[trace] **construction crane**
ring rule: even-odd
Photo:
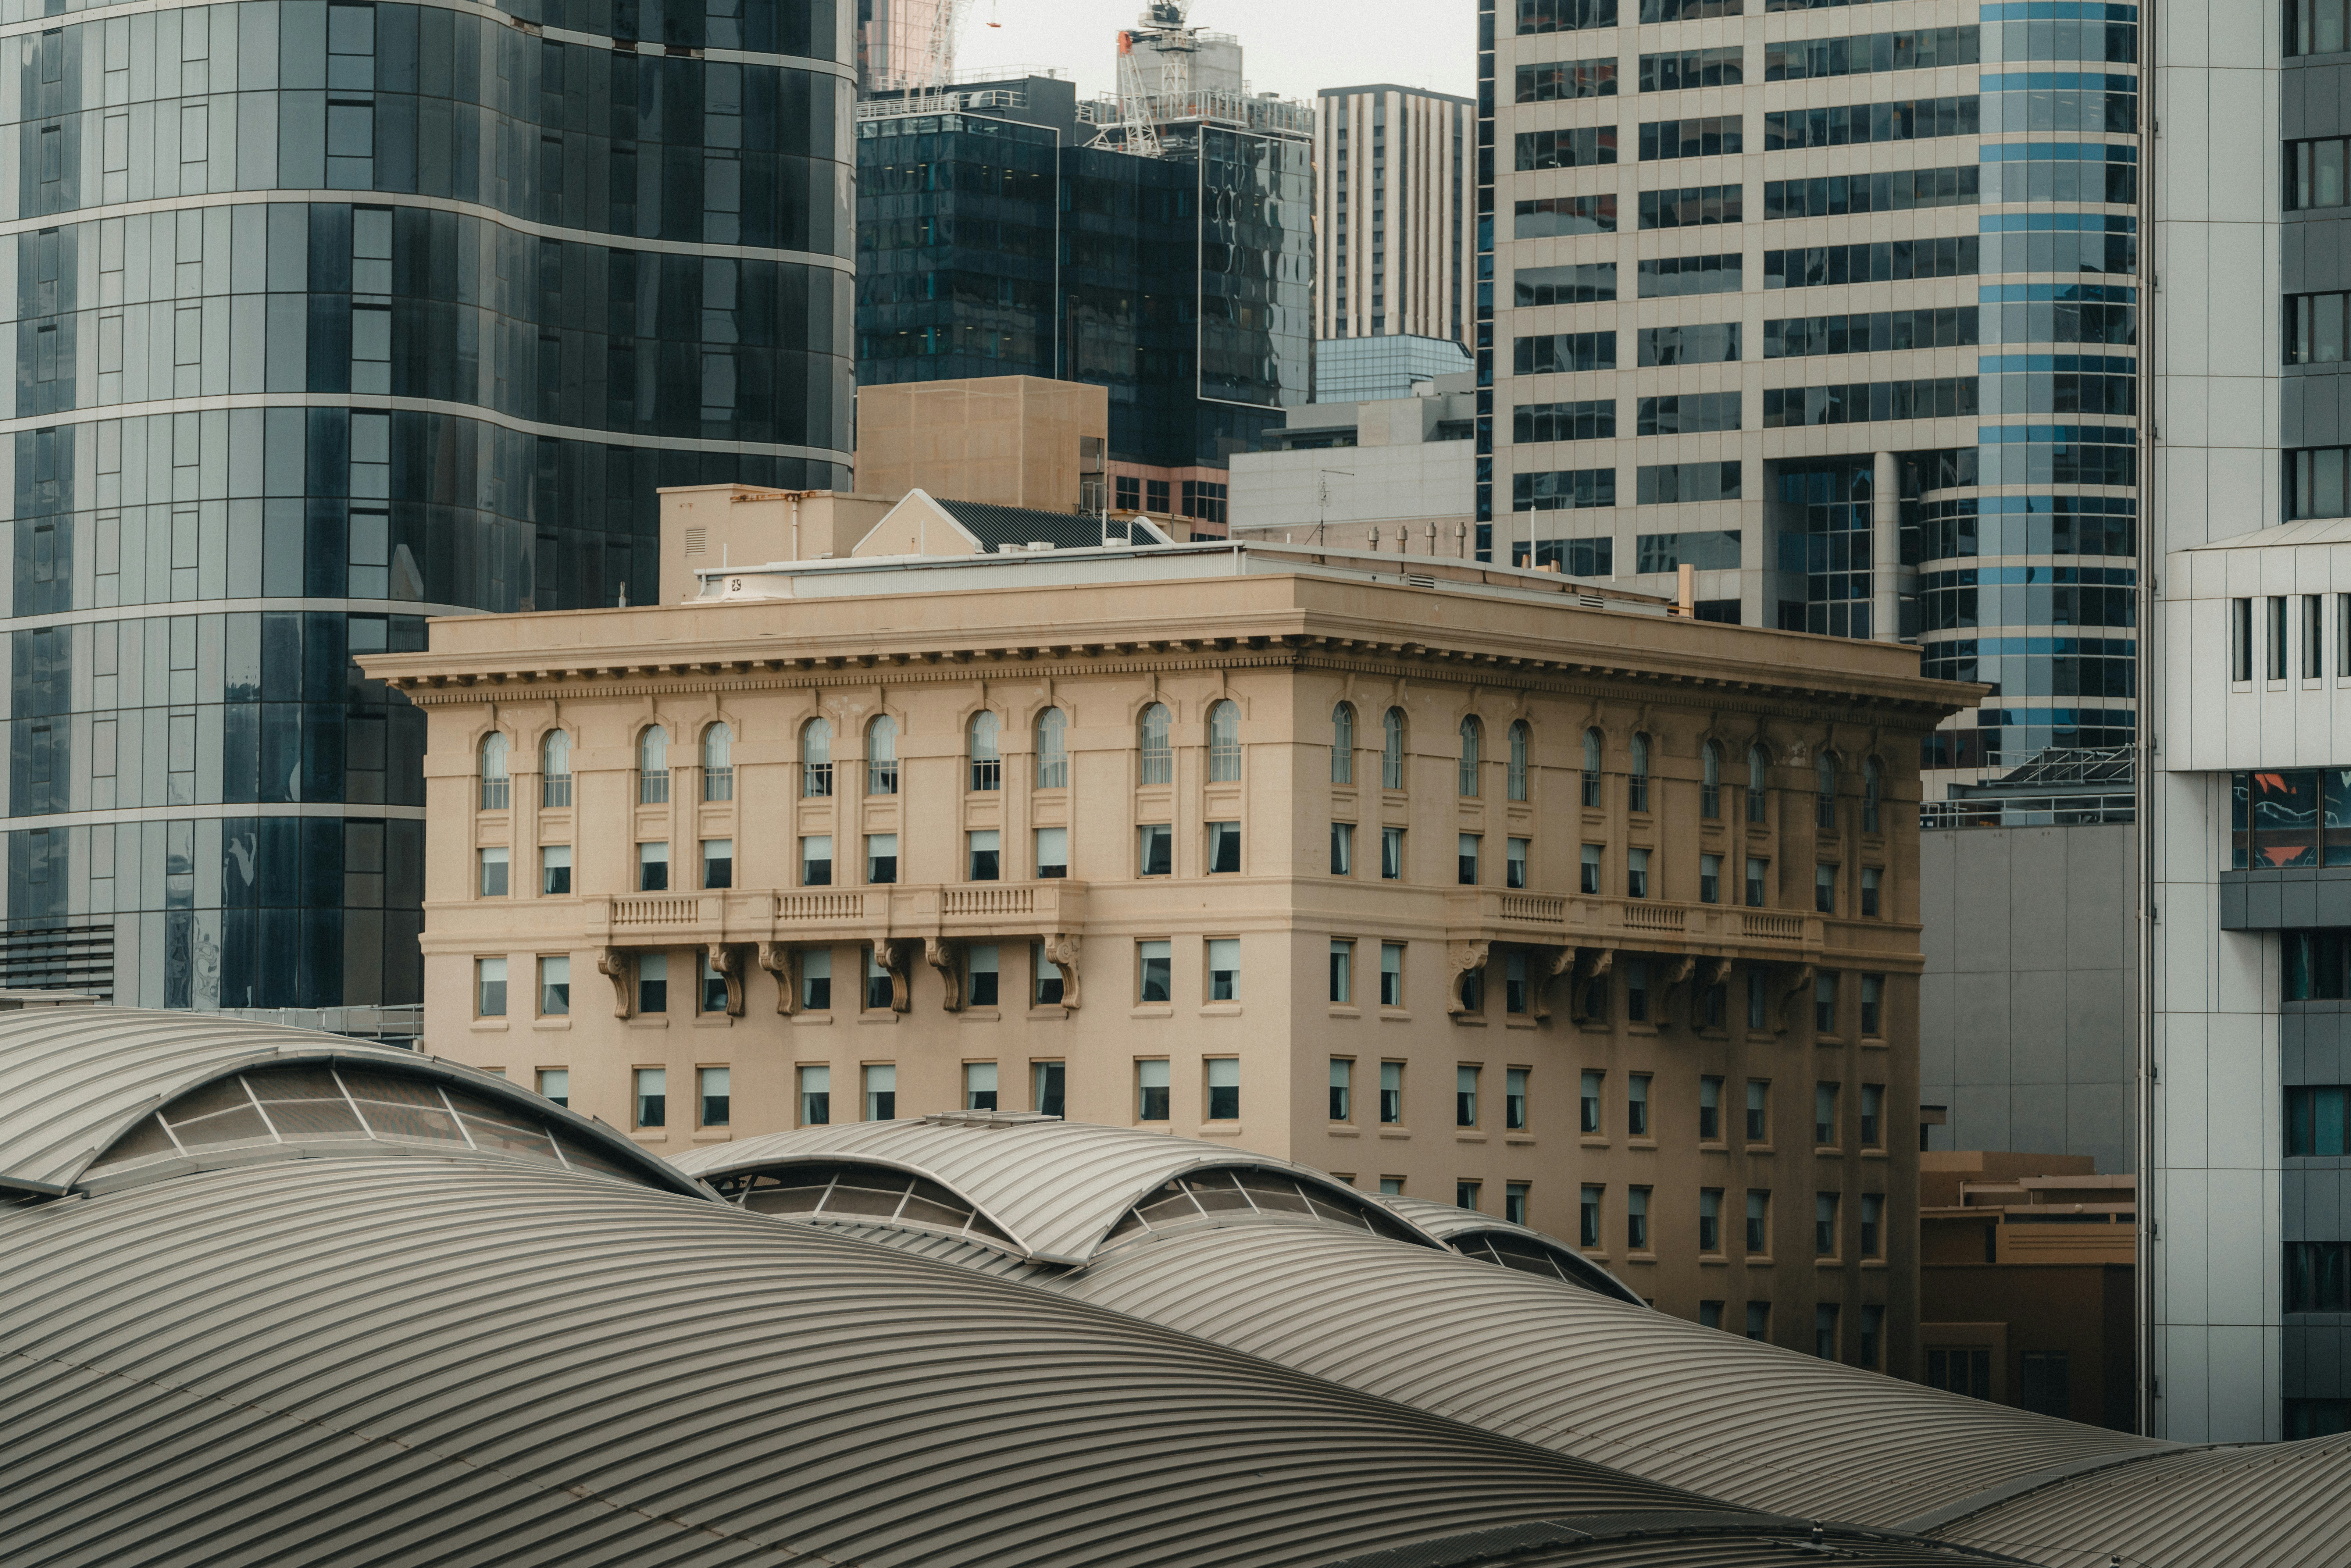
[[[975,5],[973,0],[936,0],[931,34],[929,68],[925,90],[933,95],[943,92],[949,85],[955,70],[957,39]]]
[[[1180,100],[1190,86],[1189,58],[1197,47],[1191,30],[1185,26],[1190,0],[1150,0],[1134,27],[1118,35],[1119,145],[1127,152],[1148,157],[1160,156],[1164,150],[1156,127],[1158,113]],[[1139,41],[1156,63],[1155,72],[1137,52]]]

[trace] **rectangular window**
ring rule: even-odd
[[[1864,1194],[1861,1200],[1861,1222],[1859,1242],[1860,1256],[1871,1259],[1881,1258],[1880,1245],[1885,1199],[1882,1194]]]
[[[1140,1061],[1136,1064],[1137,1103],[1137,1120],[1141,1122],[1165,1122],[1169,1120],[1169,1062],[1162,1059]]]
[[[1211,874],[1236,874],[1241,871],[1241,833],[1238,822],[1207,822],[1207,872]]]
[[[1732,115],[1641,122],[1639,129],[1639,157],[1644,161],[1690,157],[1739,155],[1743,150],[1742,117]]]
[[[1528,1212],[1529,1183],[1508,1183],[1506,1186],[1504,1218],[1510,1223],[1523,1226],[1529,1224]]]
[[[1479,862],[1481,839],[1479,835],[1464,833],[1458,835],[1458,881],[1460,885],[1477,886],[1479,881]]]
[[[1614,262],[1517,267],[1513,272],[1513,302],[1520,308],[1613,301],[1617,298],[1617,269]]]
[[[1352,941],[1333,939],[1330,944],[1329,961],[1329,1000],[1334,1004],[1352,1004],[1352,960],[1353,945]]]
[[[1042,942],[1035,942],[1030,944],[1032,1006],[1060,1006],[1065,999],[1064,976],[1059,967],[1049,959]]]
[[[1721,1137],[1721,1096],[1724,1081],[1720,1076],[1701,1076],[1699,1082],[1699,1105],[1698,1135],[1702,1142],[1719,1142]]]
[[[2288,600],[2283,596],[2271,596],[2267,598],[2265,678],[2272,681],[2283,681],[2287,677],[2288,659]]]
[[[1749,1189],[1745,1196],[1745,1251],[1754,1255],[1768,1255],[1768,1227],[1770,1193],[1762,1189]]]
[[[2346,147],[2351,147],[2351,141],[2339,137],[2287,142],[2286,152],[2289,169],[2288,201],[2289,210],[2306,210],[2342,206],[2346,201]]]
[[[1743,186],[1733,183],[1644,191],[1639,194],[1638,226],[1644,230],[1740,223],[1743,217]]]
[[[1380,1005],[1385,1008],[1401,1008],[1405,1005],[1404,984],[1404,944],[1383,943],[1381,947]]]
[[[1138,875],[1144,877],[1167,876],[1172,873],[1172,826],[1168,824],[1143,824],[1138,829]]]
[[[2252,600],[2246,596],[2231,600],[2231,680],[2235,683],[2250,683],[2252,678]]]
[[[1405,829],[1389,827],[1382,829],[1381,859],[1381,875],[1383,880],[1401,880],[1404,862]]]
[[[2336,292],[2288,296],[2285,299],[2286,362],[2295,364],[2341,362],[2346,356],[2346,301],[2351,301],[2351,295]]]
[[[1596,895],[1602,892],[1602,860],[1604,845],[1586,843],[1581,846],[1579,891],[1584,894]]]
[[[1823,863],[1816,865],[1815,892],[1815,912],[1832,915],[1835,914],[1835,902],[1837,873],[1838,868],[1832,864]]]
[[[967,880],[977,882],[999,880],[1000,830],[982,830],[967,831]]]
[[[1617,232],[1617,196],[1613,193],[1597,194],[1548,197],[1517,201],[1514,204],[1512,237],[1521,239]]]
[[[1172,1000],[1171,972],[1171,944],[1166,940],[1140,941],[1136,945],[1138,984],[1137,1001],[1144,1004],[1164,1004]]]
[[[2289,0],[2285,7],[2285,37],[2283,53],[2288,56],[2336,53],[2351,47],[2351,40],[2346,40],[2346,0]]]
[[[993,1008],[999,1005],[999,948],[992,944],[969,946],[966,954],[966,1005],[975,1008]]]
[[[1837,1252],[1837,1218],[1839,1199],[1837,1194],[1817,1193],[1815,1208],[1815,1250],[1818,1257],[1834,1257]]]
[[[568,1107],[569,1102],[569,1071],[564,1069],[541,1069],[537,1075],[538,1092],[556,1105]]]
[[[1241,942],[1237,938],[1215,938],[1207,942],[1207,968],[1208,983],[1208,1001],[1226,1002],[1238,1000],[1238,977]]]
[[[1529,1125],[1528,1088],[1529,1069],[1511,1068],[1506,1071],[1506,1085],[1505,1126],[1507,1131],[1526,1131]]]
[[[1652,1078],[1648,1073],[1635,1073],[1627,1076],[1626,1136],[1631,1137],[1647,1137],[1650,1132],[1649,1099]]]
[[[1612,27],[1618,24],[1617,0],[1521,0],[1515,30],[1521,35]]]
[[[1770,1306],[1768,1302],[1748,1302],[1745,1309],[1745,1336],[1752,1341],[1766,1342],[1769,1338],[1770,1318]]]
[[[1235,1058],[1211,1058],[1206,1063],[1207,1099],[1207,1119],[1211,1121],[1237,1121],[1239,1117],[1239,1063]]]
[[[699,1009],[705,1014],[726,1015],[733,1011],[726,977],[714,964],[705,948],[701,960],[699,993]]]
[[[1528,885],[1528,863],[1530,841],[1522,838],[1511,838],[1507,841],[1505,888],[1516,890],[1525,889]]]
[[[1864,1038],[1878,1038],[1882,1033],[1882,1002],[1885,981],[1882,976],[1865,975],[1861,977],[1861,1033]]]
[[[991,1062],[968,1062],[964,1065],[964,1110],[992,1112],[998,1109],[998,1068],[997,1063]]]
[[[1838,987],[1839,976],[1834,972],[1816,975],[1814,982],[1814,1025],[1816,1035],[1834,1036],[1839,1032]]]
[[[1335,876],[1351,876],[1354,830],[1353,823],[1331,823],[1330,853],[1330,873]]]
[[[727,1067],[705,1067],[697,1070],[700,1125],[705,1128],[726,1128],[730,1124],[731,1102],[730,1089],[731,1072]]]
[[[1515,405],[1512,411],[1512,439],[1519,444],[1555,441],[1613,439],[1616,434],[1614,400],[1607,399]]]
[[[888,885],[897,883],[898,855],[898,835],[894,833],[865,835],[865,876],[868,883],[873,885]]]
[[[1334,1123],[1345,1123],[1352,1119],[1351,1086],[1353,1063],[1351,1059],[1332,1058],[1329,1064],[1329,1119]]]
[[[1822,1304],[1815,1307],[1815,1335],[1814,1354],[1823,1360],[1835,1360],[1837,1353],[1837,1331],[1839,1309],[1834,1305]]]
[[[1704,87],[1740,86],[1743,81],[1743,47],[1737,46],[1641,55],[1638,63],[1639,91],[1689,90]]]
[[[475,975],[477,1016],[484,1018],[502,1018],[507,1016],[507,960],[504,957],[483,957],[475,959]]]
[[[1066,1063],[1059,1061],[1033,1062],[1031,1066],[1032,1107],[1039,1113],[1054,1116],[1065,1115]]]
[[[1034,830],[1035,875],[1040,879],[1064,879],[1069,875],[1068,829],[1064,827],[1046,827]]]
[[[1648,1206],[1652,1189],[1646,1186],[1630,1186],[1626,1194],[1626,1239],[1628,1252],[1642,1252],[1647,1250],[1649,1244],[1648,1221]]]
[[[1719,1330],[1723,1327],[1725,1302],[1718,1300],[1702,1300],[1699,1303],[1698,1322],[1702,1327]]]
[[[862,1069],[864,1098],[864,1119],[870,1122],[892,1121],[897,1117],[894,1064],[868,1064]]]
[[[1600,1246],[1601,1226],[1601,1214],[1604,1188],[1595,1185],[1586,1185],[1581,1187],[1579,1208],[1579,1246],[1587,1249],[1596,1249]]]
[[[1575,99],[1616,95],[1618,60],[1614,57],[1517,66],[1516,70],[1515,102],[1525,103]]]
[[[1862,1308],[1857,1364],[1871,1370],[1881,1370],[1881,1359],[1886,1307],[1867,1304]]]
[[[1721,1251],[1720,1215],[1722,1189],[1706,1188],[1699,1194],[1698,1244],[1701,1253],[1714,1254]]]
[[[669,845],[665,842],[642,842],[637,845],[638,873],[638,890],[643,892],[665,891],[669,885]]]
[[[1722,857],[1717,853],[1701,855],[1699,887],[1701,903],[1711,904],[1720,903]]]
[[[732,887],[733,841],[725,839],[702,841],[702,886],[705,889],[727,889]]]
[[[1614,331],[1544,334],[1513,338],[1513,371],[1518,375],[1568,374],[1596,371],[1614,371],[1616,367],[1616,342]],[[1613,472],[1599,470],[1611,480],[1612,499],[1579,502],[1586,506],[1613,504]]]
[[[1606,507],[1616,505],[1615,471],[1612,468],[1566,471],[1540,470],[1512,476],[1512,510],[1521,512]],[[1604,575],[1608,541],[1586,541],[1589,557],[1569,549],[1562,564],[1568,576]],[[1562,560],[1559,546],[1548,542],[1551,553],[1542,545],[1538,547],[1538,566]],[[1586,558],[1594,563],[1589,568],[1582,568]]]
[[[2301,676],[2304,679],[2320,679],[2323,674],[2323,597],[2318,595],[2303,595],[2302,647]]]
[[[826,1011],[831,1008],[831,976],[832,953],[828,947],[801,949],[798,955],[800,1007],[805,1010]]]
[[[571,848],[568,845],[548,845],[541,848],[541,894],[549,896],[569,896],[571,886]]]
[[[2285,1090],[2285,1154],[2289,1156],[2341,1157],[2351,1155],[2351,1089],[2344,1086],[2294,1086]]]
[[[504,847],[481,848],[479,854],[478,894],[486,897],[503,897],[508,894],[509,850]]]
[[[1613,164],[1617,162],[1618,130],[1614,124],[1603,127],[1541,131],[1517,133],[1514,140],[1514,167],[1520,172]]]
[[[1745,1136],[1748,1144],[1760,1145],[1768,1143],[1768,1099],[1769,1086],[1768,1082],[1750,1079],[1746,1084]]]
[[[648,1014],[665,1013],[668,959],[666,953],[650,952],[640,954],[636,959],[637,1011]]]
[[[1882,868],[1865,867],[1862,873],[1862,915],[1866,918],[1877,918],[1880,914],[1880,898],[1883,877]]]
[[[539,1002],[538,1010],[542,1016],[559,1017],[569,1015],[569,958],[565,956],[540,956],[538,961]]]
[[[832,839],[831,835],[809,835],[799,840],[801,884],[808,887],[830,886],[832,882]]]
[[[1638,329],[1636,339],[1636,361],[1643,367],[1736,362],[1742,358],[1740,322]]]
[[[1382,1124],[1402,1125],[1402,1085],[1404,1064],[1398,1061],[1384,1061],[1381,1064],[1379,1115]]]
[[[1476,1066],[1463,1065],[1457,1068],[1457,1126],[1475,1128],[1478,1124],[1478,1092],[1479,1070]]]
[[[1740,293],[1743,281],[1743,256],[1739,253],[1646,259],[1637,263],[1637,295],[1643,298],[1685,297]],[[1674,482],[1674,470],[1665,469],[1665,480],[1651,479],[1644,469],[1642,502],[1738,498],[1737,464],[1688,465],[1689,474],[1679,476],[1679,494],[1651,494],[1658,484]],[[1729,413],[1736,418],[1736,397]]]
[[[1746,984],[1747,1004],[1747,1027],[1751,1030],[1761,1030],[1767,1027],[1768,995],[1763,973],[1756,970],[1749,970]]]
[[[1473,1211],[1478,1209],[1479,1202],[1480,1184],[1475,1181],[1457,1181],[1457,1207]]]
[[[1835,1146],[1837,1143],[1837,1114],[1840,1088],[1838,1084],[1823,1082],[1816,1085],[1815,1118],[1815,1142],[1818,1146]]]
[[[659,1068],[639,1068],[634,1070],[634,1125],[641,1129],[656,1129],[665,1126],[666,1096],[665,1092],[665,1070]]]
[[[896,985],[893,976],[883,963],[878,950],[871,946],[863,948],[865,965],[863,1006],[866,1010],[889,1010],[894,1007]]]
[[[1636,435],[1681,434],[1737,431],[1741,425],[1741,393],[1734,392],[1688,393],[1637,399]],[[1646,540],[1677,536],[1644,536],[1636,550],[1636,570],[1674,570],[1679,564],[1678,555],[1670,565],[1655,562],[1656,547]],[[1693,567],[1706,568],[1713,562],[1693,559]]]
[[[1626,991],[1626,1019],[1632,1022],[1649,1022],[1649,971],[1646,960],[1634,958],[1624,966]],[[1597,1016],[1604,1009],[1595,1007],[1590,1009]]]
[[[1628,850],[1625,896],[1634,899],[1646,899],[1648,894],[1651,851],[1646,848],[1635,847]]]
[[[1600,1071],[1585,1070],[1580,1075],[1580,1133],[1587,1137],[1602,1135],[1602,1089],[1604,1075]]]

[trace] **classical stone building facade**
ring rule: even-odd
[[[1664,1309],[1803,1349],[1907,1372],[1917,1306],[1917,758],[1954,689],[1918,679],[1911,650],[1696,622],[1536,571],[1222,541],[1165,548],[808,561],[706,575],[706,597],[684,604],[434,622],[430,650],[367,661],[428,716],[431,819],[424,961],[429,1048],[534,1084],[663,1152],[800,1124],[989,1108],[1166,1127],[1314,1164],[1362,1186],[1473,1205],[1574,1239]]]

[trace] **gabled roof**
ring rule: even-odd
[[[979,553],[998,554],[1007,548],[1047,543],[1056,549],[1102,549],[1105,544],[1146,546],[1172,544],[1176,541],[1146,518],[1063,512],[938,497],[918,487],[911,491],[867,533],[864,539],[893,539],[909,525],[909,513],[926,513],[954,527]]]
[[[1371,1207],[1364,1197],[1327,1175],[1292,1162],[1219,1145],[1146,1131],[1036,1117],[943,1115],[929,1118],[811,1127],[692,1149],[673,1163],[705,1180],[795,1163],[869,1162],[924,1176],[969,1201],[1030,1260],[1066,1265],[1085,1264],[1128,1210],[1174,1176],[1215,1167],[1250,1166],[1277,1170],[1352,1208]],[[1438,1248],[1406,1222],[1398,1228]]]

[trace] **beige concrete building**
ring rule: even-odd
[[[1371,1187],[1477,1206],[1573,1239],[1667,1310],[1840,1359],[1908,1371],[1917,1306],[1917,742],[1966,689],[1922,681],[1903,648],[1698,622],[1547,574],[1466,563],[1226,542],[781,563],[713,575],[692,603],[434,622],[430,651],[365,659],[428,714],[430,813],[424,969],[429,1049],[531,1082],[664,1153],[799,1124],[987,1107],[1165,1128],[1306,1162]]]
[[[1052,511],[1099,511],[1106,503],[1108,394],[1105,387],[1023,375],[966,380],[871,385],[859,388],[856,464],[859,491],[898,497],[919,486],[962,500]]]

